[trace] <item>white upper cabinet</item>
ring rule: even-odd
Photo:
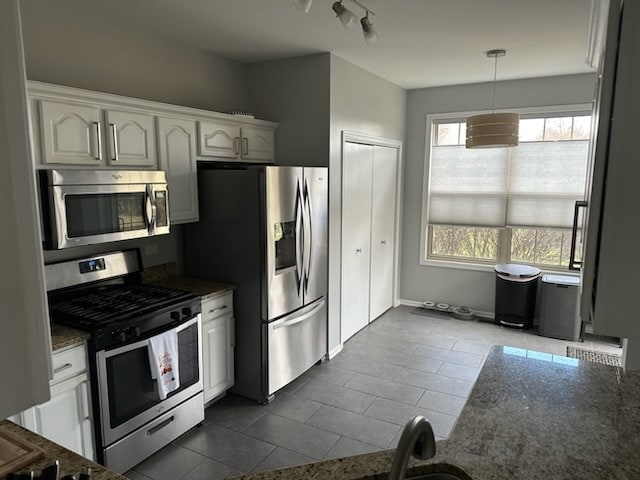
[[[272,162],[275,157],[275,131],[272,129],[246,126],[248,127],[242,127],[242,150],[241,155],[244,160],[253,161],[257,161]]]
[[[40,108],[40,127],[42,134],[41,156],[43,164],[90,165],[105,166],[103,165],[130,167],[156,167],[155,142],[153,115],[122,110],[102,110],[99,106],[46,100],[40,100],[39,104]]]
[[[40,124],[42,135],[42,162],[46,164],[102,165],[102,134],[100,122],[100,110],[96,107],[50,101],[41,101],[40,106]]]
[[[241,151],[241,134],[239,126],[221,123],[199,122],[199,155],[235,159],[239,159]]]
[[[275,128],[227,124],[220,122],[200,122],[199,124],[199,156],[204,157],[212,157],[242,161],[273,162],[275,157]]]
[[[166,171],[169,188],[169,210],[170,220],[172,224],[194,222],[198,221],[197,172],[196,157],[196,128],[193,120],[162,117],[158,117],[159,160],[161,169]]]
[[[107,109],[105,113],[107,132],[107,139],[108,163],[112,166],[156,167],[154,117],[151,115],[125,111]]]

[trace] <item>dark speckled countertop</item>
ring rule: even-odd
[[[182,276],[176,275],[176,266],[174,262],[147,268],[143,271],[143,282],[150,283],[166,287],[190,292],[195,295],[199,296],[204,301],[215,298],[235,289],[235,285],[227,283]]]
[[[444,469],[468,479],[462,472],[466,472],[472,480],[575,480],[635,480],[640,479],[640,371],[623,373],[619,368],[584,361],[508,347],[495,346],[490,353],[450,438],[437,443],[437,456],[427,462],[412,462],[411,476]],[[253,480],[296,479],[322,480],[337,479],[386,479],[393,451],[383,451],[240,477]],[[462,471],[451,470],[451,464],[460,467]]]

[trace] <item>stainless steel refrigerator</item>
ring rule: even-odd
[[[328,233],[328,170],[322,167],[222,166],[202,163],[198,167],[198,187],[200,222],[185,226],[185,274],[194,277],[234,283],[238,287],[234,294],[234,307],[236,326],[234,393],[262,402],[268,402],[275,392],[295,379],[324,356],[327,350],[327,309],[326,305]]]

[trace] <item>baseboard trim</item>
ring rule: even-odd
[[[327,359],[330,360],[332,359],[341,352],[343,348],[343,344],[339,344],[338,346],[334,347],[334,349],[333,349],[327,353]]]

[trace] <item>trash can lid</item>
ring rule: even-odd
[[[527,265],[517,264],[497,264],[494,268],[497,273],[507,276],[518,277],[522,278],[533,277],[538,276],[541,272],[541,270],[535,267]]]
[[[566,275],[550,274],[546,274],[542,276],[542,282],[552,284],[572,286],[580,286],[580,277],[578,276]]]

